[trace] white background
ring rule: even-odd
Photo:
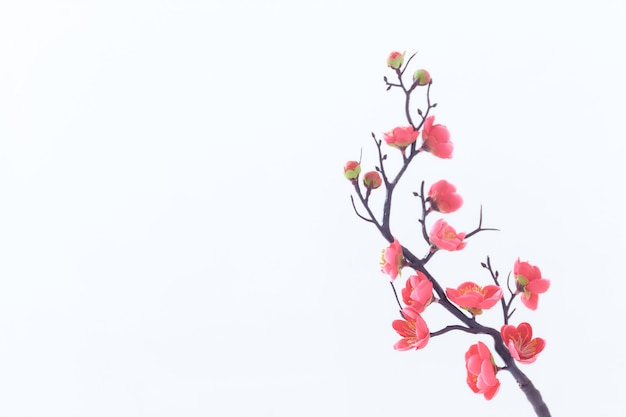
[[[488,338],[456,333],[434,338],[423,351],[397,352],[391,348],[398,339],[390,324],[398,315],[389,284],[377,265],[386,242],[351,210],[349,184],[342,176],[343,163],[362,154],[364,170],[372,169],[377,155],[369,132],[381,133],[404,123],[400,92],[384,92],[385,58],[393,50],[419,52],[411,69],[426,68],[432,74],[436,121],[448,125],[455,147],[453,160],[420,154],[398,191],[392,232],[419,256],[426,251],[417,226],[417,201],[410,192],[444,177],[456,185],[466,201],[461,211],[445,217],[460,232],[475,228],[482,204],[486,226],[502,230],[475,235],[462,252],[436,254],[428,267],[445,287],[469,280],[489,284],[489,277],[479,264],[488,256],[505,277],[518,256],[540,267],[553,284],[534,313],[521,307],[511,322],[529,321],[548,345],[535,364],[521,366],[541,391],[553,415],[618,415],[624,411],[623,299],[624,285],[624,178],[626,66],[623,59],[626,7],[622,1],[573,2],[423,1],[400,2],[186,1],[5,1],[0,4],[0,416],[384,416],[403,415],[530,416],[533,412],[508,372],[500,372],[501,391],[490,403],[467,388],[463,356],[469,345]],[[436,304],[424,313],[432,330],[454,323]],[[484,313],[483,323],[500,327],[498,310]],[[398,167],[398,152],[390,149],[388,168]]]

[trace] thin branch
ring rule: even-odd
[[[499,274],[498,271],[494,271],[492,268],[489,256],[487,256],[486,263],[480,263],[484,268],[488,270],[495,284],[499,287],[501,287],[498,281]],[[503,320],[504,324],[508,324],[508,320],[510,317],[508,311],[510,305],[507,305],[506,301],[505,301],[503,295],[500,299],[503,315]]]
[[[509,271],[509,274],[507,276],[507,288],[509,292],[511,295],[515,294],[515,292],[511,290],[510,284],[510,280],[511,274]]]
[[[482,231],[499,231],[499,229],[491,228],[483,228],[482,225],[483,218],[482,209],[482,205],[480,209],[479,223],[478,227],[474,230],[470,232],[465,235],[465,239],[467,239],[472,236]]]
[[[425,257],[421,259],[421,260],[423,264],[426,264],[439,249],[435,246],[431,244],[429,248],[429,251]]]
[[[363,220],[367,222],[373,223],[377,223],[374,220],[370,219],[367,218],[360,214],[357,209],[355,204],[353,196],[352,195],[350,196],[353,208],[357,216],[361,218]]]
[[[405,71],[408,67],[411,61],[417,54],[417,52],[415,52],[409,57],[404,66],[404,68],[401,72],[400,74],[401,76],[403,75]]]
[[[372,223],[375,224],[379,231],[382,233],[383,230],[381,224],[377,221],[375,216],[372,211],[367,200],[363,195],[359,186],[358,182],[355,182],[354,186],[357,194],[361,202],[361,203],[366,210],[368,214],[370,217]]]
[[[437,336],[456,330],[462,331],[473,334],[478,334],[479,332],[475,329],[469,327],[458,325],[449,325],[444,328],[437,331],[433,332],[430,333],[430,337],[434,337]]]
[[[403,312],[402,313],[403,308],[398,296],[396,289],[392,281],[390,281],[390,284],[392,288],[396,301],[399,307],[399,311],[402,318],[406,320],[406,318]]]
[[[431,244],[430,239],[428,233],[426,229],[426,217],[430,211],[426,207],[426,201],[429,199],[425,197],[424,188],[426,182],[422,181],[420,189],[420,193],[418,194],[414,192],[413,194],[420,197],[421,204],[422,216],[420,220],[418,220],[421,225],[423,239],[430,245]]]
[[[387,187],[389,183],[384,167],[384,159],[385,161],[387,155],[383,156],[381,147],[382,141],[377,139],[374,133],[372,131],[371,133],[372,137],[374,140],[378,151],[379,161],[379,171],[381,174],[384,182]]]

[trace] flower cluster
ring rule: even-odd
[[[487,347],[481,341],[470,347],[465,356],[467,373],[467,384],[473,392],[483,394],[486,399],[489,400],[499,391],[500,383],[496,376],[499,369],[495,364],[493,356]],[[537,359],[537,355],[544,349],[545,345],[544,339],[538,338],[532,338],[532,328],[529,324],[524,322],[517,326],[509,325],[502,326],[501,331],[501,336],[511,355],[515,360],[521,363],[528,364],[532,363]]]
[[[421,199],[422,216],[419,220],[427,250],[422,258],[415,256],[392,235],[389,220],[392,194],[399,180],[417,154],[427,152],[441,159],[452,159],[454,147],[447,126],[435,122],[435,115],[430,113],[437,105],[432,103],[429,96],[432,83],[431,73],[424,69],[418,69],[413,73],[411,84],[404,84],[403,76],[414,55],[405,61],[405,53],[395,51],[389,54],[386,63],[399,79],[392,83],[385,77],[386,88],[400,88],[406,96],[406,124],[399,125],[382,134],[382,141],[373,134],[378,150],[379,165],[362,175],[360,161],[348,161],[344,167],[344,176],[354,187],[362,205],[366,208],[366,215],[360,214],[353,201],[353,206],[359,217],[376,226],[390,244],[382,251],[381,272],[389,277],[402,318],[393,321],[392,326],[401,338],[392,346],[399,351],[424,349],[431,338],[455,330],[462,330],[472,334],[482,334],[492,336],[496,350],[504,363],[500,368],[487,345],[480,341],[471,345],[465,354],[466,381],[471,390],[489,400],[495,396],[500,388],[499,371],[517,369],[517,363],[532,364],[547,345],[543,338],[533,337],[533,328],[527,321],[514,325],[508,323],[516,309],[511,307],[517,296],[524,307],[537,310],[539,295],[549,290],[550,280],[543,278],[539,268],[517,258],[512,269],[515,288],[501,286],[498,272],[493,270],[489,259],[481,265],[490,272],[493,284],[484,285],[468,280],[455,287],[444,288],[425,267],[428,261],[441,250],[452,252],[466,248],[468,238],[481,231],[494,229],[482,229],[482,210],[478,228],[469,232],[458,232],[443,218],[436,218],[430,227],[430,215],[445,215],[460,210],[464,201],[453,184],[444,179],[432,183],[426,194],[423,181],[420,192],[412,193]],[[437,304],[455,316],[455,324],[431,333],[423,315],[429,306]],[[494,309],[500,303],[504,323],[498,331],[478,323],[486,310]],[[388,160],[383,148],[386,146],[400,150],[403,166],[394,177],[384,168]],[[417,115],[409,115],[408,104],[411,93],[425,85],[427,109],[417,109]],[[372,190],[380,188],[384,190],[385,204],[381,221],[370,205],[369,197]],[[404,268],[413,269],[398,297],[395,285]]]
[[[453,144],[450,140],[450,134],[446,126],[439,124],[433,124],[435,116],[428,116],[424,122],[422,133],[422,144],[420,148],[421,151],[429,152],[437,157],[447,159],[452,157],[453,149]],[[416,142],[421,132],[412,126],[401,126],[394,128],[382,135],[387,145],[397,148],[404,154],[407,147]]]
[[[474,392],[484,394],[486,399],[491,399],[497,392],[500,382],[494,377],[498,370],[492,356],[487,347],[480,343],[472,346],[466,355],[468,374],[467,383]],[[526,322],[522,322],[517,326],[505,324],[501,327],[500,334],[502,342],[507,348],[513,360],[523,364],[531,364],[537,359],[537,355],[545,348],[545,340],[541,338],[533,338],[532,326]],[[487,309],[496,305],[503,296],[501,288],[496,285],[489,285],[481,287],[471,282],[465,282],[456,289],[446,288],[446,295],[452,302],[476,315],[482,313],[482,309]],[[522,262],[518,259],[514,264],[513,271],[519,291],[512,293],[508,303],[502,302],[506,317],[510,317],[508,309],[515,296],[521,294],[521,300],[524,305],[534,311],[537,307],[537,292],[545,292],[548,288],[550,281],[542,278],[539,268],[526,262]],[[476,364],[476,357],[477,353],[483,365],[479,369]],[[492,365],[486,366],[486,359],[489,355]],[[471,364],[469,358],[473,358]]]

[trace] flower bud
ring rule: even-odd
[[[344,175],[346,179],[351,180],[355,180],[359,175],[361,171],[361,168],[359,162],[355,161],[349,161],[345,164],[344,169]]]
[[[387,59],[387,66],[390,68],[394,69],[398,69],[403,65],[405,53],[400,53],[396,51],[392,52],[391,52]]]
[[[382,184],[382,179],[380,175],[377,171],[370,171],[365,174],[364,173],[363,182],[364,186],[368,189],[375,189],[381,186]]]
[[[414,72],[413,77],[414,84],[416,84],[420,86],[424,86],[429,84],[431,80],[431,76],[430,76],[429,72],[423,69],[419,69]]]

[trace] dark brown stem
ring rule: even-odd
[[[406,319],[402,311],[403,308],[401,303],[400,302],[396,289],[392,281],[390,281],[390,284],[392,289],[397,303],[399,307],[400,315],[404,318],[402,319]]]
[[[489,255],[486,261],[486,263],[480,263],[484,268],[488,270],[494,282],[497,286],[501,287],[498,280],[499,275],[498,271],[494,271],[491,265]],[[503,323],[508,325],[508,320],[510,316],[508,313],[508,310],[510,306],[509,302],[508,306],[505,300],[503,295],[500,300],[503,312]]]
[[[510,372],[514,377],[518,385],[529,401],[538,417],[551,417],[550,412],[541,395],[540,391],[536,389],[536,388],[530,379],[516,366],[514,362],[508,363],[506,370]]]
[[[424,190],[425,182],[421,181],[420,194],[414,193],[414,195],[419,196],[421,201],[422,216],[419,221],[421,225],[423,239],[430,245],[431,244],[430,239],[428,233],[426,229],[426,218],[430,211],[426,207],[426,203],[428,199],[424,194]]]
[[[459,325],[449,325],[442,329],[437,331],[433,332],[430,333],[430,337],[433,337],[444,334],[451,331],[456,330],[464,331],[465,332],[474,334],[478,333],[475,330],[468,327],[463,326]]]

